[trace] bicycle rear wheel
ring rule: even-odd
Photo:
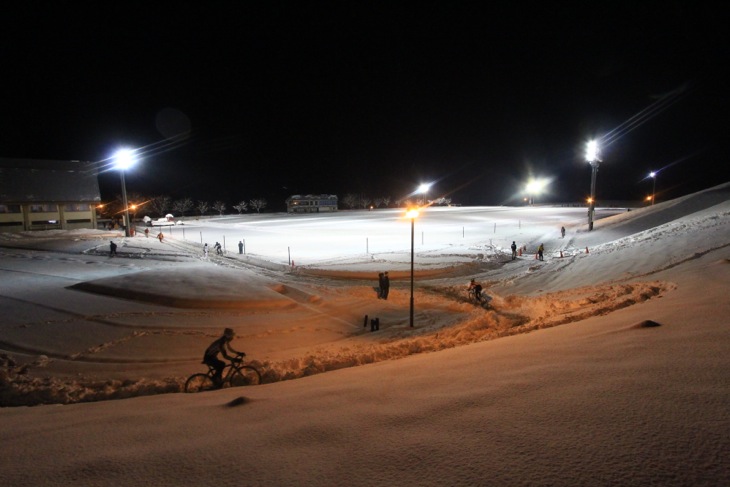
[[[235,387],[257,385],[261,383],[261,375],[258,370],[251,366],[241,366],[231,374],[230,381],[231,387]]]
[[[200,374],[195,374],[189,377],[185,384],[184,391],[187,393],[193,393],[211,390],[214,389],[214,384],[211,378],[208,374],[198,373]]]

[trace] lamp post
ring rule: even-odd
[[[122,192],[122,196],[125,215],[125,236],[130,238],[130,226],[129,211],[127,199],[125,179],[125,170],[136,164],[136,157],[133,150],[125,149],[121,149],[116,152],[113,158],[114,160],[114,167],[119,170],[121,179]]]
[[[593,230],[593,224],[595,205],[595,192],[596,180],[599,164],[601,161],[598,156],[598,145],[596,141],[588,141],[586,149],[586,161],[592,166],[591,187],[591,193],[589,201],[588,222],[589,231]]]
[[[410,319],[409,321],[410,327],[414,327],[414,231],[415,219],[418,217],[419,213],[417,209],[411,209],[407,211],[406,216],[411,219],[411,255],[410,278]]]
[[[651,171],[649,175],[652,179],[653,181],[653,185],[651,197],[651,203],[653,207],[655,200],[655,196],[656,178],[657,174],[655,171]]]

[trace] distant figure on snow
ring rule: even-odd
[[[384,279],[384,274],[385,273],[381,272],[378,275],[378,285],[375,289],[377,293],[378,299],[383,299]]]
[[[544,259],[544,245],[542,242],[538,248],[538,259],[541,261],[545,260]]]
[[[209,244],[205,243],[203,249],[204,258],[207,259],[208,259],[208,254],[209,250],[208,245]]]
[[[149,229],[147,228],[145,228],[144,233],[145,233],[145,237],[148,238],[149,236]]]
[[[561,238],[564,238],[565,236],[565,228],[563,225],[561,228]]]
[[[220,255],[222,254],[222,248],[219,242],[216,242],[214,246],[214,248],[217,254]]]
[[[512,260],[515,260],[517,256],[517,247],[515,241],[513,241],[511,245],[512,255]]]
[[[243,242],[241,241],[240,240],[238,246],[239,250],[239,254],[243,254]]]
[[[383,281],[381,287],[381,293],[382,299],[387,300],[389,292],[389,287],[390,285],[388,272],[385,272],[383,277]]]
[[[112,240],[110,243],[110,257],[116,256],[117,254],[116,250],[117,248],[117,244],[115,244]]]
[[[159,232],[157,237],[162,244],[163,240],[164,237],[162,232]]]

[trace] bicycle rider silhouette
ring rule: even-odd
[[[480,302],[481,298],[482,286],[473,279],[472,278],[467,289],[470,291],[474,291],[475,298]]]
[[[210,346],[206,349],[203,360],[204,363],[214,368],[215,372],[213,377],[213,381],[216,386],[220,386],[222,382],[222,373],[226,365],[226,363],[218,358],[219,353],[225,358],[232,362],[237,361],[236,357],[231,357],[226,351],[245,357],[245,353],[237,351],[231,347],[230,343],[234,337],[234,331],[230,328],[225,328],[223,335],[210,344]]]

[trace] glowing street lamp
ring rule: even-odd
[[[655,200],[655,196],[656,178],[657,174],[655,171],[651,171],[649,175],[649,177],[651,177],[653,181],[653,187],[651,197],[651,204],[654,205]]]
[[[589,231],[593,230],[593,224],[595,205],[595,193],[596,179],[599,163],[603,161],[598,157],[599,151],[598,144],[596,140],[587,142],[586,153],[586,161],[592,166],[591,187],[591,193],[589,201],[588,221]]]
[[[127,149],[121,149],[117,151],[113,157],[114,162],[113,167],[119,170],[121,179],[123,203],[125,215],[125,236],[130,237],[130,228],[129,209],[127,199],[125,179],[124,174],[126,169],[128,169],[136,163],[136,155],[133,150]]]
[[[407,218],[411,219],[411,256],[410,279],[410,319],[409,321],[410,327],[414,327],[414,230],[415,220],[419,215],[419,211],[416,209],[409,209],[406,214]]]

